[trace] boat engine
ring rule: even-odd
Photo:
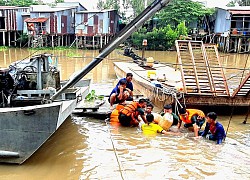
[[[5,105],[5,103],[7,103],[8,96],[11,94],[14,86],[14,81],[10,74],[9,73],[9,69],[5,68],[7,69],[0,69],[0,107],[6,106]]]

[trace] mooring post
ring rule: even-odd
[[[244,121],[243,120],[243,124],[246,124],[247,122],[248,117],[250,112],[250,106],[248,106],[248,110]]]
[[[142,61],[144,61],[145,55],[145,49],[147,45],[147,39],[143,39],[142,46],[143,46],[142,49]]]

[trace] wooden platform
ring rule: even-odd
[[[81,102],[75,109],[72,114],[74,115],[81,116],[93,117],[95,118],[104,120],[109,117],[111,113],[107,99],[103,99],[105,100],[96,100],[88,102],[86,101]]]
[[[103,100],[95,100],[90,102],[84,101],[79,104],[72,113],[74,116],[87,117],[91,117],[102,120],[109,118],[112,111],[110,109],[110,105],[108,101],[108,97],[104,97],[106,98]],[[139,94],[135,94],[137,95],[134,95],[134,100],[137,101],[141,98],[146,98],[142,96],[144,95]],[[131,101],[126,101],[126,103],[129,103],[133,101]]]

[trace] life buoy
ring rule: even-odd
[[[156,113],[152,113],[154,117],[154,123],[159,124],[159,123],[163,118],[160,114]]]
[[[165,113],[165,114],[162,119],[162,120],[159,121],[158,125],[162,127],[163,129],[167,131],[168,129],[169,131],[169,129],[173,123],[173,115],[169,113]]]

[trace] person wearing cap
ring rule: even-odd
[[[180,122],[178,128],[180,128],[182,122],[186,123],[184,125],[185,128],[192,129],[194,132],[195,137],[198,137],[198,133],[203,124],[204,124],[205,120],[205,115],[203,111],[196,109],[191,109],[181,108],[179,111],[179,116],[181,121]]]
[[[144,123],[148,123],[145,116],[144,108],[146,107],[147,101],[144,99],[140,99],[139,102],[136,102],[134,101],[130,104],[125,105],[124,108],[121,109],[118,117],[120,124],[124,126],[138,126],[139,124],[139,122],[138,117],[140,116],[144,122]]]
[[[170,104],[168,104],[164,106],[164,110],[163,113],[160,114],[163,116],[167,113],[171,114],[173,116],[173,120],[172,127],[174,125],[178,125],[180,120],[178,116],[174,113],[173,113],[172,109],[172,105]]]
[[[125,78],[120,79],[116,86],[117,88],[120,84],[122,80],[123,82],[125,79],[126,83],[126,89],[129,93],[129,95],[128,99],[133,100],[133,82],[132,84],[133,74],[131,73],[127,73]]]
[[[201,132],[201,136],[203,137],[207,137],[210,140],[216,141],[217,144],[221,144],[223,140],[226,136],[226,134],[223,125],[216,120],[217,118],[217,114],[214,112],[210,112],[207,114],[206,121],[206,126],[203,132]]]
[[[124,102],[129,96],[129,93],[126,88],[126,82],[127,84],[126,80],[122,80],[119,85],[114,88],[110,94],[109,98],[108,100],[110,104],[110,108],[112,109],[114,104],[120,104]]]

